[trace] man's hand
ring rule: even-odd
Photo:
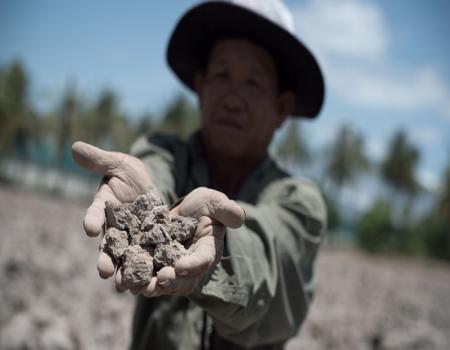
[[[237,228],[243,224],[245,216],[243,209],[221,192],[206,188],[197,188],[185,197],[179,205],[171,210],[171,214],[195,217],[199,223],[193,239],[193,243],[189,250],[189,254],[177,261],[175,267],[165,267],[158,272],[157,276],[152,278],[149,284],[138,292],[150,297],[169,294],[188,294],[192,291],[208,270],[218,262],[222,255],[226,227]],[[126,154],[117,152],[108,152],[82,142],[75,142],[72,147],[73,158],[84,169],[103,175],[103,180],[91,205],[87,210],[84,220],[84,229],[89,236],[96,236],[102,231],[105,221],[105,201],[122,202],[131,202],[139,195],[147,191],[152,183],[151,179],[143,162],[136,158]],[[98,269],[101,277],[108,278],[112,276],[116,270],[114,263],[110,256],[101,249],[98,260]],[[118,268],[115,278],[116,285],[118,290],[125,291],[120,270]]]
[[[122,202],[131,202],[139,195],[146,192],[149,188],[151,184],[151,180],[147,170],[143,162],[139,159],[123,153],[105,151],[91,145],[81,142],[75,142],[72,147],[72,152],[73,158],[82,168],[102,175],[103,179],[92,203],[85,214],[83,225],[88,236],[97,236],[102,230],[105,220],[105,201]],[[99,254],[98,263],[98,268],[100,276],[104,278],[110,277],[114,274],[115,268],[114,264],[110,256],[101,250]]]
[[[175,267],[163,267],[146,287],[141,290],[144,295],[151,297],[172,294],[190,294],[209,269],[219,262],[223,252],[224,238],[226,227],[237,228],[243,224],[245,217],[244,210],[222,193],[208,188],[197,188],[187,195],[180,204],[171,211],[172,214],[195,217],[199,222],[194,238],[193,244],[189,250],[189,254],[181,258],[176,262]],[[120,288],[120,275],[119,277],[119,290]]]

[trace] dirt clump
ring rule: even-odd
[[[105,211],[106,217],[107,227],[113,227],[119,230],[128,231],[134,228],[139,226],[139,221],[137,217],[130,211],[128,207],[125,203],[119,204],[108,201],[105,204]]]
[[[173,216],[171,221],[170,232],[169,232],[172,239],[179,242],[185,242],[192,238],[198,223],[196,219],[189,217]]]
[[[106,229],[103,250],[120,266],[122,274],[122,281],[127,288],[135,290],[145,286],[160,269],[166,266],[174,266],[177,260],[188,253],[198,223],[196,219],[191,217],[184,217],[170,214],[169,209],[163,202],[156,190],[152,188],[146,193],[139,196],[131,203],[116,203],[109,201],[105,203]]]
[[[114,227],[110,227],[106,230],[105,237],[105,245],[104,247],[111,256],[115,261],[119,261],[125,250],[129,246],[128,239],[128,235],[126,231],[121,231]]]
[[[159,269],[165,266],[174,266],[177,260],[186,254],[186,248],[180,243],[174,240],[173,240],[168,243],[164,244],[158,244],[154,251],[154,263],[155,267]]]
[[[130,288],[136,289],[142,287],[149,282],[153,274],[153,259],[147,251],[138,245],[133,245],[126,248],[123,255],[122,276],[122,280],[124,284]]]

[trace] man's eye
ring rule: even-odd
[[[226,78],[228,77],[228,73],[225,71],[216,71],[212,73],[211,76],[215,78]]]
[[[255,79],[248,79],[247,81],[247,85],[255,87],[260,87],[261,85],[259,81]]]

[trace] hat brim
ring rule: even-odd
[[[281,27],[261,16],[240,6],[222,2],[208,1],[192,8],[181,18],[174,30],[168,44],[167,53],[167,60],[169,65],[181,81],[194,91],[194,80],[196,72],[201,68],[207,54],[213,43],[217,38],[229,36],[246,38],[266,48],[273,56],[278,66],[283,84],[296,94],[296,103],[293,116],[315,118],[320,112],[324,98],[324,80],[318,64],[311,52],[293,35]]]

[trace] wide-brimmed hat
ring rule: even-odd
[[[167,52],[168,64],[181,81],[194,91],[194,74],[204,66],[206,58],[214,42],[219,38],[236,37],[241,37],[252,41],[268,50],[274,58],[278,68],[282,87],[293,91],[296,95],[296,103],[293,115],[311,118],[316,117],[320,111],[324,97],[324,80],[318,64],[313,55],[294,34],[294,25],[292,16],[281,0],[223,0],[221,1],[204,1],[188,10],[181,18],[177,24],[169,41]]]

